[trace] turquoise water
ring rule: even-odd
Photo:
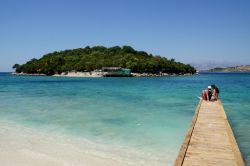
[[[169,154],[173,156],[177,154],[191,121],[195,109],[201,92],[208,84],[215,83],[221,89],[220,97],[222,101],[242,152],[249,165],[250,162],[250,74],[206,74],[198,76],[169,77],[149,78],[73,78],[51,77],[12,76],[7,73],[0,73],[0,118],[16,122],[39,130],[85,138],[99,143],[110,144],[128,148],[132,148],[153,153]]]

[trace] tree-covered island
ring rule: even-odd
[[[161,73],[172,74],[193,74],[196,72],[195,68],[187,64],[177,62],[173,59],[168,59],[165,57],[158,56],[154,56],[143,51],[138,51],[129,46],[125,46],[121,47],[117,46],[108,48],[102,46],[98,46],[92,47],[86,46],[88,47],[61,51],[57,51],[45,55],[39,59],[32,59],[26,63],[21,65],[15,64],[13,67],[17,73],[36,74],[40,74],[51,75],[65,73],[73,71],[80,72],[89,72],[102,69],[104,67],[119,67],[131,69],[131,73],[138,73],[157,74]]]

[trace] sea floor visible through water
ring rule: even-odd
[[[202,90],[208,85],[214,83],[220,88],[220,96],[243,155],[248,165],[250,158],[250,129],[249,125],[250,119],[250,99],[249,95],[250,91],[250,74],[209,74],[194,76],[161,77],[153,78],[72,78],[37,76],[12,76],[7,73],[0,73],[0,97],[1,147],[6,152],[11,152],[11,148],[20,147],[16,157],[22,158],[22,154],[33,154],[34,160],[45,156],[57,163],[52,157],[59,158],[63,161],[84,163],[90,161],[91,157],[97,157],[96,162],[101,162],[98,157],[109,158],[111,163],[120,162],[126,165],[147,165],[172,165],[179,150],[189,126]],[[76,156],[71,159],[70,154],[75,154],[74,150],[86,155],[84,161]],[[0,149],[0,160],[8,160]],[[115,158],[120,161],[111,160]],[[66,151],[68,153],[60,153]]]

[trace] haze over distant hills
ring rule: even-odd
[[[189,64],[193,66],[198,70],[201,71],[205,71],[210,70],[216,68],[225,68],[239,66],[246,65],[248,64],[245,64],[237,62],[217,62],[210,61],[206,62],[194,62]]]
[[[215,68],[208,71],[210,72],[250,72],[250,65],[244,65],[240,66],[231,67],[223,68]]]

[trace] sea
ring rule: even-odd
[[[86,139],[96,143],[136,150],[150,154],[159,154],[160,157],[165,156],[168,163],[173,163],[183,141],[190,124],[203,89],[212,84],[216,84],[220,88],[219,98],[221,99],[237,141],[241,151],[247,164],[250,165],[250,73],[202,73],[198,75],[186,76],[148,77],[110,78],[79,78],[39,76],[14,76],[9,73],[0,73],[0,121],[6,121],[15,123],[39,131],[53,134]]]

